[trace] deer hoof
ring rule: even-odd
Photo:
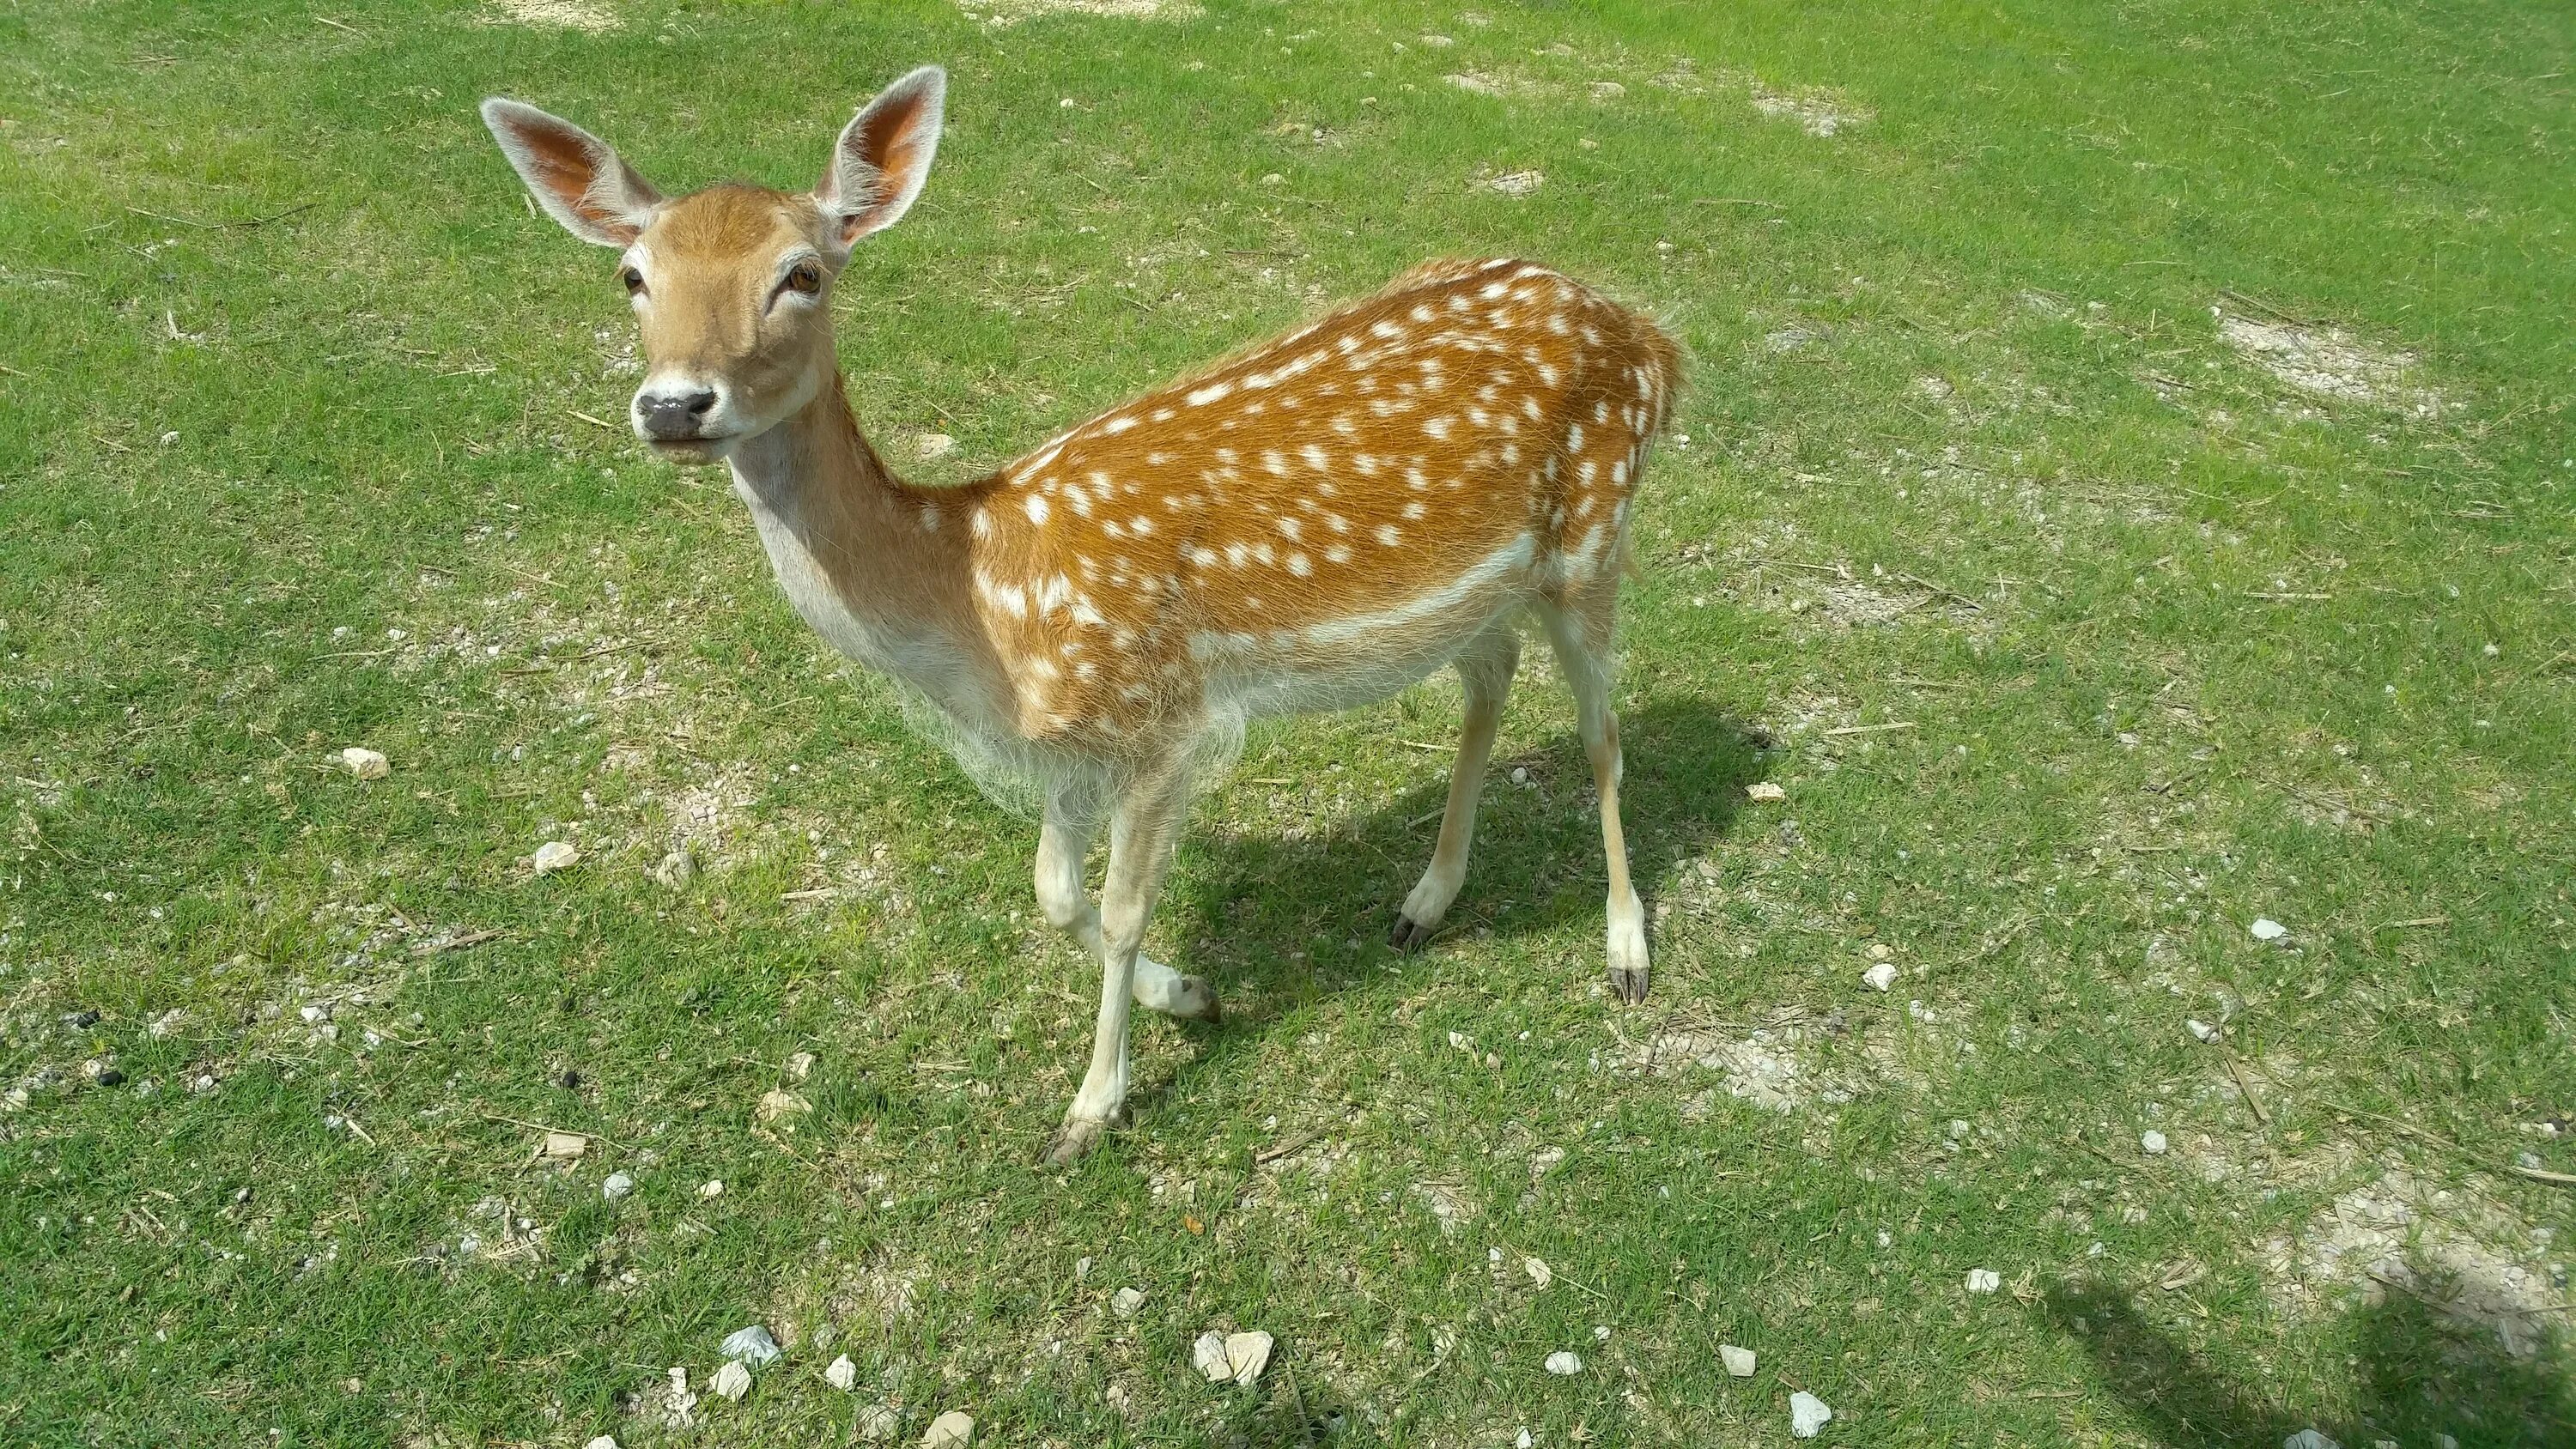
[[[1400,912],[1398,918],[1388,937],[1388,945],[1397,951],[1408,951],[1427,943],[1433,933],[1431,928],[1419,924]]]
[[[1214,1025],[1222,1021],[1221,1007],[1215,989],[1204,977],[1183,975],[1179,980],[1172,1004],[1167,1013],[1175,1019]]]
[[[1607,979],[1613,991],[1624,1004],[1633,1006],[1643,1004],[1648,997],[1649,974],[1646,967],[1612,967],[1607,972]]]
[[[1053,1137],[1042,1158],[1042,1166],[1049,1168],[1063,1168],[1071,1166],[1089,1154],[1105,1138],[1109,1124],[1103,1120],[1091,1118],[1068,1118]]]

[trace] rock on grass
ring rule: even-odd
[[[1820,1399],[1806,1391],[1793,1392],[1790,1399],[1792,1437],[1807,1439],[1816,1437],[1833,1416],[1831,1409]]]
[[[921,1442],[924,1449],[965,1449],[971,1444],[975,1427],[975,1419],[961,1411],[952,1410],[941,1414],[931,1422]]]

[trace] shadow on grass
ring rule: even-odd
[[[2423,1299],[2399,1291],[2353,1315],[2343,1328],[2345,1351],[2356,1364],[2358,1399],[2348,1415],[2322,1414],[2279,1403],[2277,1387],[2211,1364],[2139,1313],[2122,1291],[2108,1288],[2063,1288],[2049,1295],[2044,1311],[2055,1326],[2093,1354],[2101,1383],[2127,1403],[2153,1442],[2174,1449],[2218,1449],[2222,1446],[2273,1449],[2308,1428],[2349,1449],[2390,1441],[2410,1447],[2439,1445],[2446,1434],[2462,1446],[2563,1446],[2576,1442],[2576,1389],[2559,1370],[2554,1344],[2529,1360],[2511,1356],[2491,1332],[2447,1319]]]
[[[1256,825],[1219,835],[1195,833],[1160,910],[1163,932],[1180,943],[1183,968],[1210,976],[1229,1013],[1218,1039],[1259,1031],[1283,1010],[1388,974],[1410,977],[1438,972],[1445,945],[1470,932],[1513,938],[1589,918],[1589,949],[1564,968],[1591,980],[1604,971],[1606,869],[1589,767],[1578,738],[1568,732],[1492,762],[1465,886],[1434,942],[1403,956],[1384,948],[1399,905],[1430,859],[1447,790],[1446,760],[1414,786],[1360,818],[1335,821],[1322,833],[1293,834]],[[1726,833],[1749,783],[1761,774],[1760,741],[1752,727],[1697,699],[1659,699],[1622,714],[1622,813],[1633,878],[1651,916],[1657,887]],[[1528,784],[1511,783],[1514,768],[1527,770]],[[1144,1088],[1146,1099],[1180,1084]]]

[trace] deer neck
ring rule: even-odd
[[[965,490],[916,489],[905,484],[888,469],[860,431],[836,369],[828,386],[795,415],[735,447],[729,458],[737,493],[749,507],[779,583],[798,614],[843,653],[909,683],[960,719],[980,719],[1004,712],[1008,691],[999,662],[979,630],[968,590]]]

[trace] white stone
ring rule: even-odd
[[[727,1360],[714,1374],[711,1386],[714,1393],[729,1400],[738,1401],[747,1394],[752,1382],[750,1371],[739,1360]]]
[[[781,1357],[782,1351],[769,1331],[763,1325],[752,1325],[737,1330],[722,1341],[718,1352],[730,1358],[743,1360],[754,1366],[765,1366]]]
[[[344,748],[340,753],[340,760],[349,773],[359,780],[373,780],[387,777],[391,769],[386,756],[378,751],[355,745]]]
[[[2213,1044],[2218,1041],[2221,1034],[2217,1027],[2196,1019],[2186,1019],[2185,1025],[2188,1032],[2196,1039],[2205,1044]]]
[[[635,1183],[631,1174],[623,1171],[618,1171],[610,1174],[602,1183],[602,1196],[609,1201],[617,1201],[628,1195],[633,1191]]]
[[[972,1441],[976,1421],[969,1415],[961,1411],[951,1410],[940,1415],[932,1421],[921,1442],[924,1449],[965,1449]]]
[[[1521,1427],[1518,1432],[1514,1441],[1515,1449],[1533,1449],[1535,1441],[1531,1432],[1527,1427]]]
[[[2257,941],[2270,942],[2277,941],[2285,937],[2288,933],[2287,929],[2279,923],[2269,918],[2258,918],[2251,923],[2250,933]]]
[[[803,1082],[808,1078],[817,1058],[814,1053],[807,1051],[800,1051],[791,1055],[786,1064],[787,1075],[794,1081]]]
[[[2340,1449],[2338,1442],[2327,1437],[2311,1426],[2283,1439],[2283,1449]]]
[[[1583,1364],[1580,1356],[1570,1351],[1559,1351],[1549,1355],[1544,1362],[1544,1368],[1548,1373],[1559,1376],[1572,1376],[1581,1372]]]
[[[900,1415],[890,1406],[881,1403],[865,1406],[857,1415],[856,1432],[863,1441],[876,1442],[892,1439],[900,1431]]]
[[[1992,1294],[1998,1291],[2001,1285],[2000,1275],[1991,1269],[1975,1268],[1966,1273],[1965,1290],[1972,1294]]]
[[[720,1179],[712,1179],[699,1186],[698,1195],[703,1199],[711,1199],[721,1196],[726,1188]]]
[[[666,853],[650,872],[655,883],[667,889],[682,889],[696,877],[695,859],[686,848],[677,848]]]
[[[2164,1155],[2168,1150],[2168,1140],[2162,1132],[2151,1129],[2141,1135],[2140,1144],[2142,1151],[2149,1155]]]
[[[1146,1302],[1146,1294],[1142,1291],[1131,1286],[1119,1289],[1112,1295],[1111,1307],[1119,1316],[1132,1318]]]
[[[1552,1269],[1544,1260],[1533,1256],[1525,1259],[1523,1266],[1524,1270],[1538,1288],[1543,1290],[1549,1286],[1553,1278]]]
[[[560,841],[548,841],[538,847],[531,860],[535,873],[541,875],[556,872],[570,867],[579,861],[579,850],[571,843]]]
[[[1885,993],[1890,991],[1898,975],[1898,968],[1890,963],[1883,962],[1872,967],[1863,974],[1863,981],[1875,991]]]
[[[1230,1334],[1224,1339],[1223,1350],[1230,1377],[1237,1386],[1250,1387],[1257,1383],[1268,1362],[1274,1346],[1273,1336],[1263,1331],[1253,1330]]]
[[[1832,1411],[1824,1402],[1812,1394],[1804,1391],[1796,1391],[1790,1397],[1791,1419],[1791,1432],[1794,1437],[1804,1439],[1816,1437],[1832,1416]]]
[[[926,461],[944,457],[955,450],[958,441],[952,436],[942,433],[933,432],[920,435],[916,442],[916,450],[920,458]]]
[[[1755,1373],[1758,1360],[1753,1350],[1730,1344],[1720,1344],[1719,1354],[1726,1371],[1732,1378],[1749,1378]]]
[[[1193,1365],[1211,1383],[1222,1383],[1231,1377],[1231,1369],[1227,1360],[1224,1335],[1214,1330],[1201,1333],[1193,1345]]]
[[[857,1375],[856,1364],[845,1354],[836,1357],[824,1371],[823,1376],[828,1384],[837,1389],[847,1392],[853,1388]]]
[[[590,1440],[585,1444],[584,1449],[619,1449],[619,1445],[612,1435],[599,1435]]]
[[[1746,794],[1751,801],[1763,803],[1776,803],[1785,801],[1786,795],[1785,788],[1774,782],[1763,781],[1747,785]]]

